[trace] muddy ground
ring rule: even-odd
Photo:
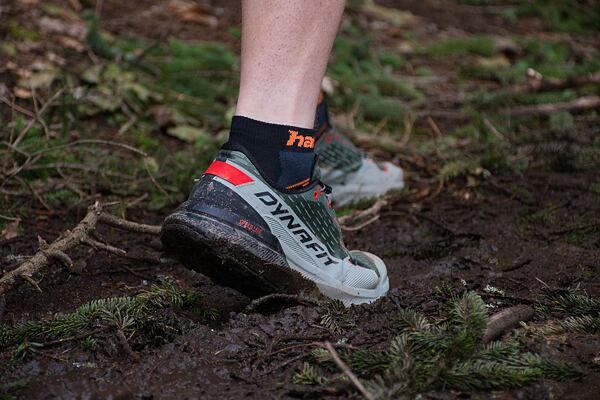
[[[89,351],[74,341],[48,348],[21,362],[14,362],[11,351],[0,354],[0,398],[339,398],[353,395],[351,385],[324,387],[293,384],[292,377],[311,355],[305,347],[298,346],[279,352],[283,348],[319,341],[345,339],[351,344],[384,349],[395,332],[390,317],[401,307],[413,307],[433,316],[441,314],[447,301],[440,294],[441,287],[458,292],[467,288],[482,292],[487,285],[502,289],[506,294],[498,308],[521,303],[534,303],[545,285],[562,288],[578,287],[595,296],[600,295],[600,230],[591,226],[600,214],[600,195],[590,188],[598,177],[598,169],[558,171],[535,165],[521,173],[503,173],[475,182],[463,176],[444,183],[441,187],[416,163],[374,146],[366,146],[376,158],[395,160],[407,170],[410,194],[392,198],[380,213],[380,218],[360,230],[345,232],[346,246],[378,254],[387,263],[391,289],[387,297],[371,305],[350,308],[351,327],[338,334],[320,325],[320,309],[307,303],[273,301],[246,314],[244,310],[252,300],[232,289],[221,287],[174,261],[158,265],[81,248],[69,253],[83,268],[71,273],[57,266],[47,269],[39,280],[40,293],[30,285],[22,284],[8,294],[0,322],[7,325],[46,318],[95,299],[133,294],[164,275],[205,295],[205,305],[219,311],[218,319],[211,321],[172,309],[162,311],[161,317],[173,331],[153,338],[146,334],[136,334],[129,340],[136,359],[110,340],[104,349]],[[542,382],[524,388],[493,394],[497,399],[597,399],[600,392],[600,370],[593,360],[600,354],[600,336],[573,334],[561,338],[528,337],[526,348],[552,358],[572,362],[584,371],[584,377],[564,382]],[[114,34],[132,33],[148,38],[166,37],[227,42],[236,49],[237,41],[225,32],[238,23],[239,9],[235,1],[214,2],[224,10],[217,29],[174,21],[151,9],[158,2],[146,1],[105,5],[103,11],[104,29]],[[520,19],[512,24],[480,8],[443,1],[382,1],[384,5],[404,9],[421,18],[413,30],[423,33],[462,31],[470,33],[543,32],[543,23],[535,19]],[[32,255],[38,248],[38,236],[50,242],[65,230],[73,227],[85,214],[85,204],[52,212],[33,205],[31,218],[24,220],[18,237],[0,241],[0,259],[6,271],[16,265],[13,255]],[[135,255],[161,252],[158,238],[102,227],[100,235]],[[427,64],[437,75],[450,77],[448,82],[426,89],[428,98],[458,97],[451,64],[438,59]],[[127,219],[158,225],[172,208],[151,211],[142,207],[127,211]],[[491,394],[447,391],[423,393],[423,398],[490,398]],[[440,121],[441,130],[447,131],[456,121]],[[433,101],[424,107],[435,110],[440,104]],[[170,146],[186,146],[167,137]],[[530,217],[544,213],[543,221]],[[143,9],[143,19],[136,16]]]

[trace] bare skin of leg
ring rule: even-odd
[[[261,121],[313,129],[316,108],[321,82],[344,9],[344,0],[242,0],[242,38],[240,91],[237,105],[236,114]]]

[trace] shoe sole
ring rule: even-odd
[[[165,248],[176,255],[187,267],[210,277],[215,283],[233,288],[251,297],[255,297],[272,292],[295,293],[315,289],[315,284],[288,266],[285,256],[251,235],[236,227],[208,215],[183,211],[179,211],[168,216],[164,221],[161,233],[161,239]]]

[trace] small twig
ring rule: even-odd
[[[150,225],[138,223],[126,220],[104,212],[102,212],[99,217],[101,221],[109,225],[122,229],[138,233],[143,233],[158,236],[161,230],[161,226],[155,225]]]
[[[113,328],[110,326],[104,326],[106,327],[99,328],[92,331],[80,333],[80,334],[47,342],[42,343],[43,346],[46,347],[66,343],[64,342],[75,341],[89,337],[106,331]]]
[[[378,214],[367,220],[357,225],[348,227],[349,226],[341,226],[341,229],[345,231],[356,231],[360,230],[374,222],[375,222],[380,219],[380,215]]]
[[[243,313],[248,314],[253,312],[264,304],[273,300],[295,301],[301,304],[306,304],[306,303],[317,306],[319,303],[315,301],[301,295],[297,295],[278,293],[274,293],[259,298],[254,300],[244,309]]]
[[[272,352],[264,356],[264,358],[268,358],[280,353],[295,349],[307,347],[324,347],[324,342],[313,341],[313,342],[297,344],[285,347]],[[351,344],[341,343],[336,343],[331,346],[338,348],[342,348],[354,350],[357,348]]]
[[[39,293],[41,293],[43,292],[38,283],[32,278],[26,275],[20,275],[21,279],[22,278],[35,288]]]
[[[382,208],[387,205],[388,201],[387,197],[382,197],[377,200],[373,205],[368,208],[363,210],[359,210],[349,215],[344,216],[339,218],[338,221],[342,229],[349,230],[348,224],[357,221],[361,220],[365,218],[379,215]]]
[[[332,346],[330,342],[325,342],[324,347],[328,350],[337,366],[341,369],[343,373],[347,376],[357,389],[361,393],[365,399],[370,400],[374,400],[374,397],[366,389],[357,377],[343,361],[339,356],[336,350]]]
[[[61,262],[67,269],[72,270],[74,264],[70,257],[65,253],[59,250],[42,250],[46,255],[49,259],[55,259]]]
[[[551,287],[546,283],[539,278],[537,277],[534,278],[546,288],[549,289],[551,289]]]
[[[77,226],[70,231],[66,231],[57,239],[52,244],[48,245],[44,242],[40,242],[40,251],[24,262],[16,268],[6,273],[0,277],[0,297],[13,287],[18,278],[23,278],[39,290],[39,286],[32,278],[32,276],[48,265],[52,259],[58,259],[67,265],[72,265],[72,262],[65,252],[83,242],[90,240],[90,235],[96,228],[98,222],[103,222],[118,228],[135,232],[156,235],[160,234],[160,227],[142,224],[124,220],[102,212],[102,208],[101,203],[97,202],[89,207],[86,215]],[[106,250],[110,248],[116,254],[123,255],[123,251],[126,257],[133,258],[133,256],[128,256],[124,250],[118,249],[98,242],[93,244]],[[153,259],[144,258],[145,261],[157,262]],[[164,261],[160,259],[158,261],[162,263]],[[140,259],[138,256],[134,259]]]
[[[137,362],[141,361],[140,360],[140,356],[134,352],[129,343],[122,329],[118,328],[116,330],[116,335],[125,351]]]
[[[31,118],[35,118],[35,114],[29,110],[26,109],[13,102],[12,102],[7,98],[3,96],[0,96],[0,101],[1,101],[9,106],[16,111],[17,111]]]
[[[576,226],[548,232],[548,234],[553,235],[561,235],[563,234],[581,230],[585,230],[599,226],[600,226],[600,222],[595,222],[593,223],[580,225]]]
[[[485,126],[499,139],[504,141],[505,139],[504,135],[500,132],[498,130],[487,118],[484,118],[483,121]]]
[[[32,154],[32,156],[40,155],[46,153],[71,147],[81,145],[98,144],[119,147],[144,157],[148,157],[147,153],[132,146],[122,143],[113,141],[96,139],[81,139],[65,144],[46,148],[38,151]]]
[[[567,102],[555,103],[551,103],[532,105],[514,107],[509,109],[500,110],[499,114],[509,116],[545,115],[550,115],[560,111],[579,111],[591,109],[600,108],[600,96],[591,95],[589,96],[583,96]]]
[[[20,223],[21,219],[21,218],[7,216],[0,214],[0,218],[3,219],[5,219],[11,221],[19,221]]]
[[[63,92],[63,88],[61,88],[43,105],[39,111],[35,113],[35,117],[23,128],[17,137],[12,144],[15,148],[33,126],[36,122],[40,122],[41,118],[48,108]]]
[[[0,295],[0,321],[1,321],[3,316],[6,304],[6,300],[4,295]]]
[[[535,313],[533,308],[528,305],[518,305],[501,311],[491,316],[489,320],[482,340],[484,344],[489,342],[499,337],[508,330],[519,325],[519,323],[531,319]]]
[[[109,244],[98,241],[86,236],[81,239],[82,243],[88,245],[94,249],[98,250],[102,250],[115,255],[134,260],[139,261],[158,263],[162,263],[162,260],[158,257],[135,256],[130,254],[126,251],[120,248],[113,246]],[[141,276],[144,280],[146,277],[134,273],[131,271],[135,276]]]

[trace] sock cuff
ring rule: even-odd
[[[329,115],[328,110],[327,100],[325,98],[322,94],[319,100],[316,111],[315,120],[315,125],[316,135],[317,141],[321,136],[321,135],[327,131],[330,127]]]
[[[315,130],[311,129],[277,124],[255,120],[247,117],[239,116],[234,116],[232,120],[230,136],[230,141],[235,140],[243,136],[246,143],[250,142],[257,145],[264,145],[279,148],[283,150],[299,152],[313,152],[315,143]]]
[[[223,149],[239,151],[246,155],[258,170],[262,177],[273,187],[281,191],[301,191],[308,187],[312,182],[313,171],[316,163],[316,155],[314,151],[316,138],[314,129],[310,129],[264,122],[241,116],[233,116],[229,140],[222,147]]]

